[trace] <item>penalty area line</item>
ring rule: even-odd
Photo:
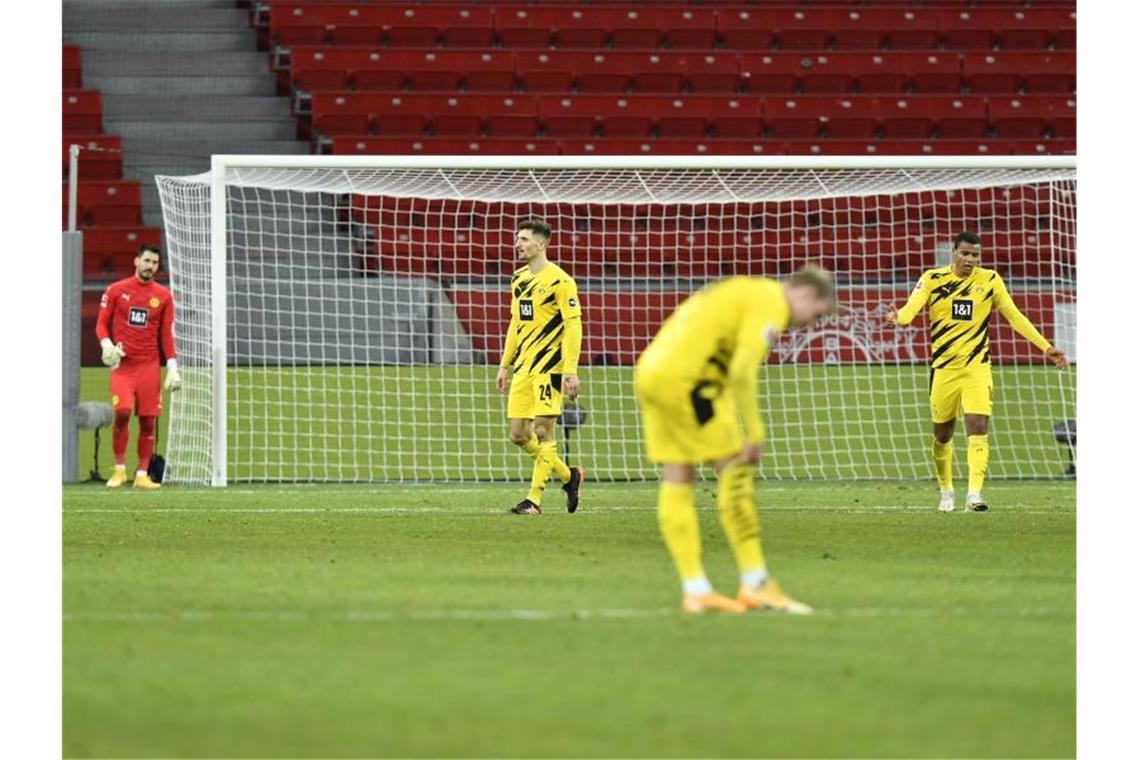
[[[456,516],[490,516],[507,513],[499,507],[375,506],[365,507],[190,507],[124,506],[120,507],[63,507],[63,514],[120,514],[124,515],[157,514],[357,514],[393,515],[438,513]],[[824,505],[771,506],[760,505],[759,512],[805,512],[859,514],[868,514],[890,512],[924,512],[937,513],[937,509],[930,505],[870,505],[848,506]],[[1074,511],[1073,505],[1059,505],[1052,508],[1035,505],[1006,504],[994,511],[999,515],[1004,511],[1022,514],[1054,514]],[[584,507],[576,516],[604,513],[643,512],[655,512],[657,507],[648,505]],[[956,513],[970,515],[960,508]],[[714,511],[710,506],[700,511]],[[978,515],[981,520],[987,515]]]

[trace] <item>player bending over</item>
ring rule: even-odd
[[[682,610],[696,614],[713,610],[736,613],[765,608],[799,614],[812,612],[810,607],[789,598],[769,576],[761,548],[759,519],[753,496],[754,469],[763,451],[764,430],[758,410],[757,373],[775,338],[789,326],[809,325],[835,307],[835,288],[830,273],[808,266],[784,280],[735,277],[711,284],[687,298],[664,323],[637,363],[634,386],[640,405],[648,458],[662,466],[662,479],[658,499],[658,524],[682,580]],[[740,587],[736,600],[715,593],[704,572],[693,487],[698,463],[711,462],[717,471],[717,502],[721,523],[740,571]]]
[[[135,275],[111,284],[102,295],[95,332],[101,344],[103,363],[110,368],[110,386],[114,416],[112,444],[116,468],[106,486],[117,489],[127,481],[125,457],[129,434],[129,422],[133,410],[139,416],[138,461],[133,487],[143,489],[158,489],[161,485],[152,481],[147,473],[155,441],[156,420],[161,411],[159,344],[167,360],[166,390],[175,391],[182,387],[177,368],[173,336],[174,304],[171,292],[153,280],[160,266],[160,252],[156,247],[143,245],[134,260]]]
[[[939,511],[954,512],[955,502],[952,480],[952,439],[959,410],[964,411],[968,440],[968,475],[967,510],[982,512],[988,509],[982,490],[989,457],[988,424],[993,405],[993,385],[989,339],[990,320],[995,307],[1019,334],[1030,341],[1059,369],[1067,368],[1068,361],[1064,354],[1049,343],[1015,305],[997,272],[980,267],[982,249],[980,236],[970,232],[962,232],[955,237],[951,265],[925,271],[904,306],[891,312],[891,321],[904,326],[910,324],[922,309],[929,307],[931,355],[929,388],[933,429],[933,458],[936,475],[941,491]]]
[[[562,395],[574,400],[580,391],[577,369],[582,337],[581,310],[575,281],[561,268],[546,257],[552,229],[544,220],[532,219],[520,223],[515,242],[516,256],[526,264],[513,273],[511,281],[511,317],[499,370],[495,379],[497,389],[508,396],[509,439],[534,459],[531,486],[526,498],[510,510],[514,514],[541,514],[541,502],[546,483],[552,472],[563,484],[569,513],[577,510],[584,471],[581,467],[570,468],[557,456],[555,426],[562,409]]]

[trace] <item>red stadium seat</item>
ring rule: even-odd
[[[801,62],[802,70],[799,77],[800,88],[804,94],[815,95],[838,95],[850,92],[854,85],[857,70],[853,64],[859,59],[851,54],[837,54],[823,53],[803,58]],[[809,61],[811,65],[803,65]]]
[[[85,227],[114,227],[131,226],[141,224],[141,188],[139,182],[118,180],[108,181],[102,180],[84,179],[81,168],[80,179],[77,196],[79,223]],[[63,220],[66,225],[68,211],[68,185],[65,181],[62,186]]]
[[[848,9],[831,9],[826,18],[816,22],[831,26],[831,38],[836,50],[858,50],[869,51],[889,47],[897,50],[934,47],[937,29],[936,20],[930,12],[909,7],[898,8],[880,7],[857,7]]]
[[[286,47],[331,42],[340,45],[407,47],[430,47],[442,44],[453,47],[466,46],[488,46],[492,43],[493,15],[492,9],[459,5],[431,6],[386,4],[366,5],[351,3],[278,3],[270,5],[269,38],[275,44]]]
[[[765,104],[764,117],[772,136],[781,139],[812,139],[820,136],[822,129],[831,137],[846,139],[869,139],[873,137],[876,126],[879,109],[878,101],[872,98],[850,97],[817,97],[805,96],[785,99],[770,99]]]
[[[63,133],[85,133],[89,134],[102,132],[102,107],[101,94],[97,91],[65,90],[62,97],[63,103],[62,107],[63,113],[62,121]]]
[[[963,73],[972,92],[990,94],[1013,94],[1023,89],[1031,93],[1052,93],[1065,94],[1075,92],[1076,56],[1070,53],[1004,53],[996,52],[989,54],[968,54],[963,57]]]
[[[989,116],[998,137],[1010,139],[1039,139],[1045,137],[1050,128],[1055,136],[1057,122],[1062,120],[1062,137],[1075,137],[1075,99],[1062,96],[1026,96],[991,98],[988,105]],[[1071,120],[1073,131],[1066,134],[1067,125],[1064,120]]]
[[[916,62],[914,56],[923,57],[922,54],[899,53],[889,54],[846,54],[843,60],[850,60],[850,67],[857,79],[859,91],[865,94],[899,94],[905,92],[909,85]]]
[[[592,66],[593,53],[581,51],[520,51],[516,56],[516,65],[520,80],[526,90],[532,92],[568,92],[572,90],[577,72],[588,66]]]
[[[794,55],[743,53],[740,57],[740,78],[749,93],[772,95],[785,94],[791,95],[796,92],[798,81],[805,68],[804,62],[812,59],[802,56]]]
[[[556,42],[560,48],[602,48],[607,38],[606,22],[603,9],[588,6],[568,7],[508,7],[499,8],[495,16],[496,35],[504,47],[517,48],[545,48]]]
[[[332,153],[343,155],[380,155],[421,154],[443,155],[474,154],[503,155],[555,155],[560,151],[557,141],[544,139],[500,139],[479,137],[471,139],[460,139],[436,137],[389,138],[367,138],[337,137],[332,142]]]
[[[77,144],[81,146],[79,158],[79,175],[82,181],[96,179],[115,180],[121,178],[123,161],[121,138],[115,136],[97,135],[73,135],[64,137],[62,141],[62,169],[64,178],[68,177],[70,160],[70,144]]]
[[[1069,19],[1070,10],[1044,7],[1038,8],[1026,7],[988,8],[981,6],[957,11],[945,10],[940,15],[940,24],[946,44],[953,49],[990,49],[996,45],[1004,50],[1029,49],[1045,50],[1054,39],[1056,31],[1064,27]]]
[[[593,138],[589,139],[565,139],[560,141],[562,155],[640,155],[653,153],[654,140],[650,138],[640,140],[608,138]]]
[[[953,50],[989,50],[993,48],[997,39],[996,29],[991,23],[987,23],[986,14],[975,9],[971,8],[958,11],[946,11],[940,15],[940,24],[941,37],[946,47]]]
[[[917,94],[957,94],[961,92],[962,84],[962,76],[960,70],[960,63],[957,55],[934,52],[933,53],[909,55],[907,61],[912,67],[911,79],[913,92]]]
[[[626,8],[617,8],[597,9],[603,12],[603,23],[611,44],[615,49],[651,49],[660,47],[664,39],[663,27],[657,22],[657,18],[664,9],[658,10],[636,7]]]
[[[780,49],[787,51],[820,51],[827,47],[831,38],[831,34],[836,25],[835,13],[832,9],[822,8],[774,8],[763,11],[768,16],[777,36]]]
[[[346,77],[359,90],[399,90],[407,84],[412,90],[429,91],[438,90],[453,91],[463,87],[470,90],[511,90],[514,83],[514,62],[512,54],[495,51],[455,51],[438,49],[369,51],[370,50],[297,47],[292,52],[293,85],[303,90],[343,89]]]
[[[761,9],[751,7],[736,9],[719,9],[717,15],[718,33],[726,48],[746,50],[766,50],[772,48],[773,36],[772,21],[762,13]]]
[[[735,92],[739,86],[739,66],[735,56],[721,53],[705,52],[707,53],[687,54],[683,59],[686,82],[692,92],[698,94],[726,94]]]
[[[81,52],[79,47],[74,45],[64,45],[62,49],[62,84],[64,90],[78,90],[83,88],[81,58]]]
[[[664,32],[663,44],[670,49],[699,50],[710,50],[716,46],[718,40],[717,27],[717,12],[711,8],[688,7],[673,9],[659,9],[655,22]]]
[[[889,139],[923,139],[931,137],[937,127],[942,137],[964,138],[971,137],[984,137],[987,127],[985,104],[981,98],[960,98],[944,96],[917,96],[883,101],[882,135]]]
[[[430,6],[409,5],[398,10],[398,15],[384,25],[386,42],[392,47],[429,47],[437,44],[444,44],[450,47],[490,47],[493,40],[493,14],[491,8],[452,5]]]
[[[371,124],[370,110],[367,103],[357,98],[349,97],[348,93],[335,94],[327,93],[315,93],[312,99],[312,122],[314,129],[323,134],[330,135],[347,134],[364,135],[369,133]]]

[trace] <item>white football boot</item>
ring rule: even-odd
[[[953,512],[955,509],[955,496],[953,491],[942,491],[938,508],[940,512]]]

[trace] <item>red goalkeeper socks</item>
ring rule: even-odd
[[[154,448],[155,441],[156,417],[152,416],[139,416],[138,458],[138,470],[143,472],[147,471]]]
[[[120,466],[124,465],[129,435],[129,423],[131,415],[130,410],[115,410],[115,414],[112,431],[112,446],[115,463]]]

